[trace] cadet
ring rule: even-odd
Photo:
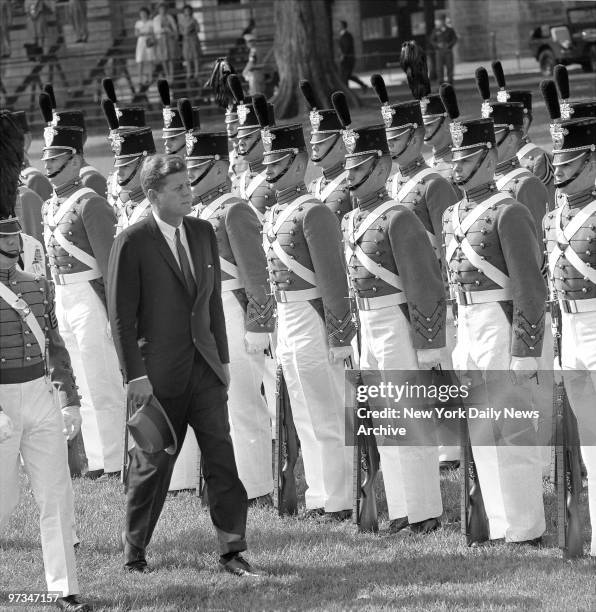
[[[16,269],[16,263],[20,252],[21,226],[14,212],[20,170],[23,157],[23,134],[8,112],[0,111],[0,263],[0,464],[0,528],[6,524],[19,500],[19,454],[30,481],[40,512],[41,543],[48,591],[56,591],[61,594],[56,603],[63,610],[83,612],[91,609],[79,597],[72,527],[74,511],[72,489],[67,459],[66,438],[72,439],[78,432],[81,422],[78,397],[68,354],[58,330],[52,285],[42,276],[36,276]],[[51,386],[55,389],[62,411],[62,416],[54,404]]]
[[[315,197],[325,203],[336,214],[340,224],[343,215],[352,210],[352,206],[350,194],[347,184],[347,173],[344,167],[344,155],[341,140],[341,127],[334,109],[320,109],[310,83],[304,79],[300,85],[303,94],[310,108],[309,119],[311,127],[311,160],[315,166],[321,169],[322,175],[309,184],[308,189]]]
[[[492,118],[458,120],[459,111],[453,87],[443,84],[440,92],[445,106],[452,120],[450,128],[453,142],[454,180],[464,191],[464,199],[447,209],[443,216],[446,259],[449,264],[449,282],[458,304],[457,344],[453,354],[454,369],[464,372],[480,371],[484,382],[493,383],[492,371],[535,372],[543,343],[546,288],[541,272],[542,255],[533,218],[528,208],[516,201],[506,192],[499,192],[494,182],[497,159],[495,131]],[[474,456],[489,523],[490,539],[538,544],[545,528],[542,488],[541,452],[539,446],[477,446],[479,422],[470,419],[469,424]],[[489,407],[497,399],[488,393]]]
[[[260,392],[265,366],[265,351],[269,346],[269,334],[275,327],[275,302],[269,291],[266,260],[262,247],[261,224],[252,208],[231,192],[231,184],[227,172],[229,167],[227,134],[223,132],[202,132],[194,126],[193,111],[189,101],[185,99],[180,101],[179,108],[187,134],[187,165],[193,197],[194,215],[211,223],[217,239],[222,275],[222,299],[230,352],[230,370],[231,382],[228,391],[228,405],[231,433],[239,476],[246,489],[249,501],[263,501],[271,503],[269,495],[272,491],[271,464],[271,426],[266,403]]]
[[[237,106],[235,102],[231,101],[226,108],[224,120],[229,143],[229,158],[230,162],[229,169],[229,174],[232,185],[232,192],[238,193],[238,186],[242,173],[248,169],[248,163],[238,154],[238,127],[239,123],[238,119]]]
[[[52,193],[52,185],[46,176],[39,170],[30,164],[27,154],[31,145],[32,137],[25,111],[16,111],[15,114],[20,126],[24,132],[24,148],[23,167],[21,170],[20,178],[22,185],[36,193],[41,198],[42,202],[48,199]]]
[[[61,333],[69,352],[82,396],[82,431],[91,476],[116,474],[121,470],[125,396],[115,350],[108,331],[104,281],[107,271],[108,258],[114,237],[115,215],[108,203],[91,189],[81,186],[79,173],[83,151],[83,133],[81,128],[49,125],[44,131],[45,145],[42,158],[49,178],[54,186],[54,194],[44,205],[45,241],[52,277],[56,285],[56,312]],[[40,100],[45,116],[50,103],[46,95],[41,93]]]
[[[266,170],[266,178],[275,194],[275,200],[266,200],[268,208],[263,240],[269,271],[269,280],[277,304],[278,328],[276,355],[282,366],[292,407],[293,416],[301,446],[307,485],[306,498],[307,515],[326,514],[329,519],[345,520],[351,516],[352,453],[345,443],[344,392],[344,359],[352,355],[350,342],[355,332],[350,312],[339,225],[331,210],[307,192],[304,179],[308,159],[301,124],[271,128],[268,106],[263,96],[257,94],[253,99],[254,110],[262,129],[261,136],[265,152],[263,160]]]
[[[385,185],[391,169],[391,160],[384,125],[378,125],[352,130],[350,126],[351,119],[343,93],[335,92],[332,100],[342,125],[349,185],[357,207],[345,216],[342,225],[348,272],[361,323],[361,344],[360,367],[364,369],[426,369],[440,363],[446,364],[445,335],[445,294],[438,261],[421,222],[409,208],[400,204],[388,195]],[[426,533],[437,529],[442,511],[437,447],[390,445],[379,439],[379,450],[388,506],[391,533],[397,533],[407,528],[414,533]]]

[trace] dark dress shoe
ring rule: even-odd
[[[83,476],[83,477],[88,479],[95,480],[99,479],[104,473],[104,469],[101,469],[97,470],[91,470],[86,472]]]
[[[315,508],[313,509],[308,509],[302,514],[301,518],[306,519],[314,519],[319,518],[325,514],[324,508]]]
[[[218,569],[222,572],[227,572],[240,577],[258,577],[262,575],[257,571],[239,554],[237,554],[229,560],[224,562],[220,559]]]
[[[153,569],[149,567],[145,559],[140,559],[135,561],[129,562],[124,565],[124,569],[130,573],[134,573],[147,574],[152,573]]]
[[[271,495],[267,494],[268,495],[264,495],[249,499],[248,502],[248,507],[273,507],[273,501]]]
[[[543,543],[543,539],[541,535],[539,537],[527,540],[521,541],[508,542],[506,543],[515,546],[519,546],[526,545],[537,548],[541,547]]]
[[[92,610],[90,605],[80,600],[78,595],[69,595],[69,596],[56,599],[56,604],[58,608],[67,612],[88,612]]]
[[[352,510],[347,509],[345,510],[330,512],[325,512],[323,516],[321,517],[324,522],[333,522],[335,521],[339,522],[349,520],[352,518]]]
[[[424,521],[409,524],[409,529],[412,533],[417,534],[426,534],[436,530],[441,527],[441,523],[439,518],[431,518]]]
[[[105,472],[98,478],[98,482],[104,482],[108,481],[112,479],[118,479],[118,481],[121,477],[121,471],[116,471],[114,472]]]
[[[440,461],[439,466],[441,471],[455,470],[459,468],[460,466],[460,461],[458,460],[451,460],[449,461]]]
[[[394,534],[398,533],[408,527],[409,523],[407,516],[391,520],[388,531],[390,534]]]

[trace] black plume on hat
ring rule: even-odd
[[[119,128],[119,120],[118,120],[114,104],[110,99],[103,98],[101,102],[102,109],[106,118],[108,125],[110,130],[114,130]]]
[[[44,121],[48,124],[52,123],[53,119],[52,105],[50,96],[47,93],[43,92],[39,94],[39,105]]]
[[[561,64],[557,64],[554,69],[554,77],[558,91],[559,91],[559,95],[562,100],[568,100],[570,96],[569,78],[567,68]]]
[[[235,69],[226,57],[220,57],[215,60],[214,66],[210,77],[206,85],[211,88],[215,96],[215,99],[219,106],[224,108],[232,104],[233,100],[227,81],[230,75],[235,73]]]
[[[402,68],[406,74],[408,84],[414,98],[419,100],[426,96],[430,93],[431,89],[428,71],[426,55],[422,47],[413,40],[409,40],[402,44],[400,56],[400,63]]]
[[[497,82],[498,86],[503,89],[506,87],[506,82],[504,73],[501,61],[496,60],[491,63],[493,73]]]
[[[16,201],[20,172],[24,157],[24,134],[9,112],[5,110],[0,110],[0,175],[2,179],[0,183],[0,219],[7,219],[13,217]]]
[[[337,91],[332,94],[332,104],[338,116],[339,120],[345,130],[351,123],[351,117],[349,109],[345,95],[342,91]]]
[[[52,109],[56,109],[57,107],[55,95],[53,87],[51,84],[47,84],[43,87],[45,93],[49,96],[51,103]]]
[[[252,100],[253,107],[258,121],[261,128],[264,128],[270,126],[269,117],[269,112],[267,102],[265,96],[257,93],[258,94],[253,95]]]
[[[230,90],[237,104],[238,103],[242,103],[244,100],[244,94],[241,82],[239,77],[235,74],[230,74],[227,79],[227,83]]]
[[[312,87],[309,81],[304,79],[300,80],[299,84],[302,94],[310,108],[312,110],[320,108],[319,104],[318,104]]]
[[[178,110],[180,114],[185,130],[189,131],[194,129],[194,121],[192,104],[188,98],[183,98],[178,101]]]
[[[117,99],[115,91],[113,82],[111,78],[106,77],[102,79],[102,85],[107,97],[115,104],[117,104]]]
[[[490,100],[490,87],[488,73],[484,67],[478,67],[475,72],[475,76],[478,90],[483,100]]]
[[[383,78],[381,74],[376,73],[371,76],[370,82],[377,96],[382,104],[388,103],[389,100],[385,83]]]
[[[457,99],[453,86],[444,82],[440,87],[440,96],[447,113],[452,120],[457,119],[460,115]]]
[[[561,115],[560,107],[555,83],[551,80],[543,80],[540,84],[540,89],[545,102],[545,104],[551,120],[555,120],[560,119]]]
[[[167,80],[163,79],[158,79],[157,84],[158,91],[162,102],[163,106],[169,107],[171,105],[170,90],[169,85]]]

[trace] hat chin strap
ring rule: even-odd
[[[243,154],[238,149],[238,155],[242,156],[240,157],[245,157],[251,153],[251,152],[255,147],[261,140],[260,135]]]
[[[284,169],[277,175],[271,179],[266,177],[266,181],[270,184],[277,183],[288,171],[294,161],[296,157],[296,153],[289,153],[287,156],[290,160]]]
[[[214,166],[216,159],[212,159],[205,163],[207,166],[206,170],[200,174],[197,178],[190,182],[190,187],[194,187],[200,182],[204,179]]]
[[[468,178],[457,180],[452,180],[456,185],[461,186],[466,185],[477,172],[483,162],[486,158],[490,149],[485,148],[482,154],[479,158],[479,161],[475,165],[472,170],[467,177]]]
[[[377,156],[373,158],[373,162],[368,172],[358,183],[354,184],[349,184],[348,187],[349,191],[354,191],[364,184],[371,176],[375,169],[378,164],[379,158],[381,157]]]
[[[185,149],[186,145],[185,141],[179,148],[172,152],[167,155],[176,155],[183,149]]]
[[[591,156],[587,155],[584,163],[580,165],[578,169],[571,177],[564,181],[558,182],[555,181],[554,184],[555,188],[559,188],[566,187],[579,177],[579,176],[583,171],[585,167],[589,164]],[[566,164],[573,162],[577,157],[566,162]],[[586,154],[591,152],[589,151],[585,151],[582,155]]]
[[[434,130],[431,135],[427,137],[425,135],[424,141],[426,142],[430,142],[436,135],[445,122],[445,117],[443,116],[439,118],[439,120],[437,126]]]
[[[323,156],[316,158],[315,158],[311,156],[311,161],[316,163],[321,162],[323,161],[335,146],[339,138],[339,133],[331,137],[334,137],[334,141],[324,154]]]
[[[8,252],[3,250],[4,249],[0,249],[0,254],[10,259],[16,259],[20,257],[20,256],[23,252],[23,240],[21,235],[19,232],[19,249],[16,251],[12,251]]]
[[[120,187],[124,187],[130,183],[131,181],[135,176],[140,168],[141,164],[143,160],[143,156],[139,156],[139,158],[136,163],[136,165],[133,171],[129,177],[123,181],[118,180],[118,184]]]
[[[60,174],[66,167],[70,160],[72,159],[73,155],[74,154],[70,153],[67,158],[66,160],[59,169],[52,173],[48,173],[47,176],[50,179],[54,178]]]
[[[415,128],[411,128],[410,130],[409,128],[409,136],[407,141],[405,145],[401,151],[395,155],[391,156],[392,160],[397,160],[408,148],[411,142],[415,132]]]

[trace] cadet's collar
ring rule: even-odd
[[[278,204],[282,204],[290,202],[303,195],[307,193],[307,190],[305,186],[304,182],[302,182],[282,190],[275,191],[276,196],[276,200]]]
[[[230,186],[228,182],[224,180],[224,182],[207,191],[202,193],[197,196],[193,202],[195,204],[206,205],[225,193],[230,193]]]
[[[356,198],[356,204],[360,209],[364,209],[369,208],[388,200],[389,198],[387,191],[384,187],[383,189],[374,192],[361,198]]]
[[[442,160],[446,160],[451,159],[451,145],[448,144],[440,149],[436,150],[433,155],[435,161]]]
[[[13,280],[16,275],[16,263],[10,267],[5,269],[0,269],[0,282],[7,284],[12,280]]]
[[[499,175],[504,175],[516,168],[520,166],[519,159],[515,156],[504,161],[497,164],[495,172]]]
[[[570,208],[574,208],[581,207],[593,201],[596,197],[596,190],[590,187],[582,191],[572,194],[563,194]]]
[[[261,161],[248,162],[249,170],[252,175],[255,175],[261,172],[265,169],[265,167],[261,159]]]
[[[344,170],[344,164],[345,163],[341,162],[327,169],[323,169],[323,175],[325,179],[330,181],[334,179],[341,174]]]
[[[80,186],[80,181],[78,177],[64,184],[54,188],[55,195],[59,198],[67,197],[76,191]]]
[[[139,203],[145,199],[145,195],[141,186],[138,186],[129,192],[129,199],[135,202],[135,203]]]
[[[480,185],[473,188],[469,190],[464,190],[464,196],[466,200],[471,201],[475,201],[480,202],[484,200],[488,197],[492,195],[497,189],[496,185],[493,180],[491,182]]]
[[[407,177],[413,174],[426,165],[424,160],[421,155],[417,159],[405,166],[399,166],[399,171],[402,176]]]

